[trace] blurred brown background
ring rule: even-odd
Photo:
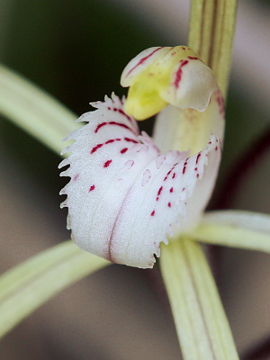
[[[118,84],[121,71],[130,58],[148,46],[186,44],[189,1],[176,0],[135,0],[131,1],[117,0],[40,1],[28,0],[0,0],[0,58],[3,63],[22,74],[59,99],[75,112],[79,114],[89,109],[88,102],[103,99],[104,94],[114,90],[119,94],[125,93]],[[179,359],[180,355],[170,312],[159,280],[158,269],[151,271],[143,271],[120,266],[111,266],[80,282],[61,293],[29,317],[3,339],[0,345],[0,359],[11,360],[37,359],[96,360]],[[65,229],[65,212],[59,209],[60,198],[58,193],[64,183],[58,178],[57,164],[60,158],[2,117],[0,123],[0,222],[1,236],[0,271],[4,271],[37,253],[68,238],[69,234]],[[224,181],[232,166],[260,135],[266,132],[270,125],[270,68],[268,59],[270,55],[270,4],[266,1],[249,1],[241,0],[239,8],[232,78],[227,115],[227,128],[223,164],[212,207],[219,207],[218,199],[224,188]],[[217,279],[238,347],[242,353],[254,344],[270,335],[270,259],[265,255],[236,250],[222,249],[217,252],[218,260]],[[268,151],[262,155],[247,174],[239,189],[227,202],[229,207],[266,212],[270,211],[269,192],[270,168]],[[143,125],[150,132],[150,124]]]

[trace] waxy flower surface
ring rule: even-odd
[[[221,156],[224,121],[223,100],[211,71],[188,47],[158,47],[145,50],[131,61],[124,70],[121,79],[122,85],[130,87],[127,100],[121,99],[113,94],[111,98],[106,97],[104,102],[91,103],[96,110],[83,114],[78,121],[87,123],[68,137],[74,142],[66,149],[69,157],[61,162],[60,167],[69,166],[61,175],[71,177],[70,181],[60,193],[68,196],[62,205],[68,207],[68,226],[72,231],[72,237],[81,248],[117,263],[145,268],[152,267],[155,262],[155,256],[159,256],[161,242],[167,243],[168,237],[188,230],[196,226],[212,192]],[[135,119],[144,119],[158,113],[154,133],[154,141],[145,133],[140,133]],[[177,147],[170,140],[177,133],[178,141],[177,150],[169,150]]]

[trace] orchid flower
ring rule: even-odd
[[[74,142],[63,151],[69,156],[60,163],[60,167],[69,166],[61,175],[72,178],[60,193],[68,196],[61,207],[68,207],[68,226],[72,231],[72,237],[79,247],[113,262],[144,268],[151,268],[160,254],[160,243],[168,243],[168,238],[193,229],[199,222],[213,189],[220,161],[224,126],[224,114],[223,99],[212,72],[196,55],[190,48],[182,46],[175,47],[156,47],[144,50],[127,64],[121,76],[121,85],[129,88],[128,98],[121,99],[113,94],[111,98],[105,96],[105,101],[90,104],[97,109],[83,114],[77,121],[87,123],[67,137]],[[145,132],[140,133],[136,120],[144,120],[158,113],[153,140]],[[177,138],[177,151],[171,138]]]

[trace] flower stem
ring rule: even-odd
[[[162,272],[168,293],[184,358],[188,360],[207,359],[231,360],[238,359],[228,323],[210,270],[200,246],[188,239],[183,238],[179,241],[174,241],[168,246],[163,246],[162,250],[161,265]]]
[[[189,39],[189,46],[211,67],[215,74],[219,86],[223,93],[224,97],[226,97],[229,76],[231,64],[232,48],[235,26],[237,4],[237,0],[193,0],[191,8]]]
[[[172,242],[167,246],[162,246],[161,253],[161,270],[168,294],[183,355],[185,360],[238,359],[230,328],[223,309],[211,272],[204,255],[199,245],[193,243],[190,239],[183,237]],[[231,63],[231,54],[235,23],[237,0],[193,0],[191,8],[189,40],[189,45],[213,70],[225,98],[227,90],[229,74]]]

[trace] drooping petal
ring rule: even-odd
[[[62,162],[62,166],[70,165],[61,175],[72,177],[61,193],[68,195],[63,205],[68,207],[69,222],[74,240],[82,248],[117,263],[145,268],[152,267],[155,261],[155,255],[159,256],[159,243],[167,241],[167,236],[175,231],[183,231],[197,221],[198,215],[205,204],[205,195],[199,194],[213,183],[220,158],[220,140],[213,135],[204,150],[187,158],[186,152],[172,151],[162,155],[151,139],[145,134],[139,135],[135,121],[124,112],[123,103],[115,96],[112,101],[107,98],[104,103],[96,103],[97,110],[83,115],[79,120],[88,123],[70,136],[75,141],[67,150],[70,156]],[[197,204],[193,194],[198,194]],[[197,215],[191,217],[190,213]]]
[[[254,213],[246,211],[232,210],[228,210],[224,211],[215,211],[207,213],[204,215],[199,226],[190,232],[190,236],[197,240],[212,244],[228,246],[245,249],[261,251],[270,253],[270,216],[267,214]]]

